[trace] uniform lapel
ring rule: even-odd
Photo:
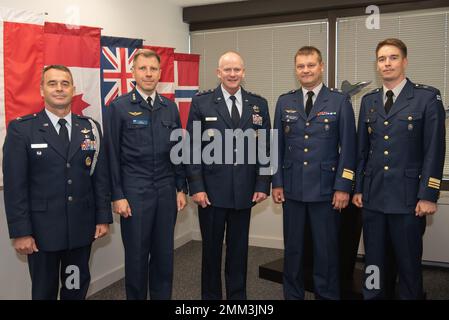
[[[91,130],[88,128],[82,127],[79,121],[78,117],[73,114],[72,115],[72,122],[71,135],[69,151],[68,160],[70,161],[76,153],[79,150],[84,139],[84,135],[81,131],[85,129]]]
[[[383,99],[383,90],[379,90],[378,92],[373,95],[373,105],[368,105],[369,110],[376,110],[378,115],[382,117],[383,119],[387,118],[387,117],[384,106]]]
[[[156,93],[155,100],[153,103],[153,111],[155,111],[159,109],[164,106],[165,106],[165,104],[163,100],[158,93]]]
[[[305,120],[303,121],[307,121],[307,116],[306,116],[304,103],[303,94],[302,88],[301,88],[297,90],[295,95],[294,96],[293,102],[297,105],[298,105],[298,109],[300,116]]]
[[[253,114],[253,106],[250,102],[249,95],[245,90],[244,92],[243,87],[241,91],[242,93],[242,115],[239,124],[239,128],[244,128],[246,124],[250,119],[252,114]]]
[[[228,127],[232,129],[233,127],[232,120],[229,113],[223,94],[221,90],[221,86],[219,86],[214,92],[213,100],[215,104],[215,108],[220,116],[221,116]]]
[[[400,93],[387,116],[387,118],[389,118],[393,116],[409,105],[409,99],[413,98],[413,85],[408,79],[406,83],[406,84]]]
[[[39,130],[41,133],[43,138],[59,155],[65,159],[67,159],[67,155],[65,149],[61,140],[57,132],[52,123],[46,114],[45,109],[39,113],[38,119],[39,117]]]

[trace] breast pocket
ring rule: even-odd
[[[138,145],[142,145],[150,143],[150,134],[149,130],[150,130],[149,122],[148,120],[144,120],[133,119],[133,120],[128,122],[126,125],[126,135],[128,136],[129,140],[132,144]]]
[[[336,135],[337,127],[337,117],[335,116],[329,116],[321,117],[322,116],[318,117],[316,121],[318,126],[318,137],[323,138],[330,138]]]
[[[398,115],[399,124],[401,132],[405,132],[405,136],[408,138],[414,138],[419,137],[421,136],[422,128],[422,114],[420,113],[406,113],[402,114]]]
[[[369,136],[372,138],[374,137],[376,132],[377,114],[367,114],[369,115],[365,115],[364,120],[365,125]]]
[[[293,135],[296,130],[296,126],[299,118],[299,113],[297,112],[287,113],[287,112],[282,114],[281,120],[282,124],[282,128],[283,132],[286,137]]]

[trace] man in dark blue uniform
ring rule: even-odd
[[[445,114],[439,91],[431,87],[412,83],[405,75],[407,64],[407,47],[400,39],[386,39],[378,44],[376,49],[377,61],[377,68],[384,86],[367,94],[362,98],[358,129],[358,146],[356,188],[353,203],[359,207],[363,207],[363,227],[365,254],[366,279],[363,292],[365,299],[385,299],[385,246],[387,235],[391,238],[399,274],[399,295],[401,299],[419,299],[423,297],[421,262],[423,249],[422,238],[425,228],[425,216],[436,213],[445,154]]]
[[[183,209],[186,204],[186,184],[184,171],[182,165],[173,165],[170,158],[170,151],[173,144],[170,140],[171,131],[181,127],[179,114],[176,104],[155,92],[161,75],[160,58],[155,52],[148,50],[139,50],[134,57],[132,73],[136,82],[135,90],[116,99],[109,107],[107,126],[107,141],[110,160],[113,211],[121,216],[121,230],[125,253],[125,276],[127,299],[147,299],[148,287],[151,299],[171,299],[173,271],[174,230],[178,211]]]
[[[9,124],[3,151],[3,166],[5,206],[10,236],[18,253],[27,255],[32,284],[32,299],[57,299],[59,284],[59,274],[62,282],[60,299],[85,299],[90,281],[89,264],[91,245],[94,240],[107,234],[112,219],[110,207],[110,194],[107,161],[102,143],[99,124],[88,118],[71,113],[71,102],[75,91],[72,74],[68,68],[58,65],[51,65],[44,68],[41,85],[41,93],[44,98],[45,109],[39,113],[18,118]]]
[[[356,136],[354,115],[349,96],[335,89],[329,89],[321,83],[324,66],[320,51],[314,47],[307,46],[299,49],[295,57],[296,74],[302,88],[280,96],[277,103],[274,126],[278,131],[279,168],[273,177],[273,200],[277,203],[283,203],[284,215],[284,241],[285,249],[283,282],[285,299],[304,299],[303,266],[304,234],[306,218],[310,221],[313,243],[313,278],[316,297],[323,299],[340,299],[339,268],[339,237],[340,211],[348,205],[354,179]]]
[[[258,149],[269,155],[270,119],[266,99],[246,91],[240,85],[245,74],[244,61],[237,52],[228,52],[220,57],[217,73],[222,84],[215,89],[195,96],[192,101],[187,127],[190,139],[193,158],[198,157],[198,161],[193,162],[186,167],[190,193],[198,206],[200,227],[202,238],[202,299],[222,299],[221,267],[222,255],[222,245],[226,228],[226,253],[225,276],[227,299],[246,299],[246,283],[248,243],[251,209],[252,206],[266,199],[269,193],[270,177],[269,162],[262,163]],[[197,125],[204,142],[194,140]],[[226,143],[232,147],[226,149]],[[209,154],[213,159],[207,159]]]

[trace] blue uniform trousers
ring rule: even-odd
[[[423,291],[421,263],[423,249],[422,236],[424,233],[426,222],[425,217],[416,217],[414,213],[400,214],[386,214],[382,212],[365,209],[363,209],[363,232],[365,252],[365,268],[369,266],[375,266],[379,268],[380,275],[379,288],[368,288],[366,285],[366,279],[374,273],[366,271],[363,289],[363,294],[365,299],[386,299],[386,283],[385,279],[386,265],[386,240],[388,236],[390,237],[399,274],[399,299],[423,299]]]
[[[222,266],[222,248],[225,230],[226,228],[226,251],[225,274],[226,294],[227,300],[243,300],[247,299],[246,288],[247,262],[248,254],[248,243],[251,209],[247,209],[239,210],[209,206],[205,208],[199,207],[199,219],[202,238],[202,300],[222,300],[221,264]]]
[[[156,188],[152,187],[137,187],[125,186],[125,195],[131,208],[131,217],[121,219],[121,230],[125,253],[125,283],[127,299],[132,300],[147,300],[148,287],[151,300],[171,299],[172,291],[173,267],[174,233],[177,214],[176,199],[176,189],[172,184]]]
[[[304,202],[287,199],[283,202],[284,244],[285,248],[284,259],[284,265],[283,282],[285,299],[304,299],[304,274],[303,270],[304,262],[304,237],[306,218],[310,221],[311,230],[313,242],[313,280],[315,293],[318,299],[340,299],[339,272],[339,243],[340,213],[333,209],[331,202]]]
[[[28,256],[28,264],[32,282],[32,300],[56,300],[59,292],[61,300],[84,300],[86,296],[90,282],[89,261],[91,250],[91,245],[75,249],[51,252],[45,251],[38,251]],[[66,287],[66,283],[67,277],[76,276],[76,273],[71,266],[77,267],[79,271],[79,285],[72,289]],[[78,282],[69,279],[68,283],[72,285]],[[61,288],[60,288],[59,277],[61,280]]]

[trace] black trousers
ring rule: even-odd
[[[28,264],[32,282],[32,300],[57,300],[58,292],[60,286],[59,277],[61,281],[60,296],[60,300],[84,300],[86,296],[90,282],[89,262],[91,250],[91,245],[70,250],[51,252],[39,251],[28,256]]]
[[[202,238],[202,300],[218,300],[222,299],[222,283],[221,278],[222,248],[225,230],[226,230],[226,251],[225,274],[226,294],[227,300],[244,300],[247,298],[246,289],[247,265],[248,253],[248,244],[251,209],[237,210],[209,206],[205,208],[199,207],[199,220]]]

